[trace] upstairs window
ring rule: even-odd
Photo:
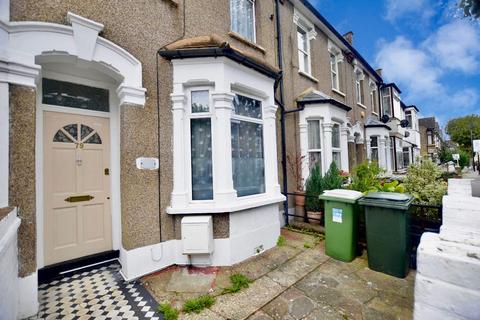
[[[331,74],[332,88],[339,91],[340,90],[339,79],[339,70],[338,66],[339,64],[337,58],[337,56],[333,54],[330,54]]]
[[[239,34],[250,41],[255,42],[255,0],[230,0],[231,29],[233,31]]]
[[[407,110],[406,112],[405,110],[405,118],[408,122],[408,128],[413,128],[412,119],[412,114],[411,110]]]
[[[371,79],[369,80],[370,96],[370,103],[372,110],[373,113],[378,115],[379,113],[378,99],[377,92],[377,86],[375,82]]]
[[[356,99],[357,103],[361,105],[365,105],[364,86],[364,76],[362,72],[356,72],[355,86],[356,90]]]
[[[310,74],[310,48],[309,41],[307,36],[307,32],[302,28],[301,27],[297,27],[297,43],[298,49],[299,67],[299,71],[306,73],[306,74]]]
[[[432,145],[433,143],[433,132],[429,131],[427,131],[427,144]]]
[[[332,42],[328,39],[328,50],[330,58],[331,81],[332,85],[332,90],[343,95],[342,85],[343,81],[342,68],[341,68],[343,60],[343,54],[339,47],[338,47]]]
[[[389,115],[387,116],[392,117],[392,102],[391,97],[390,88],[387,87],[382,89],[382,94],[383,114],[385,115]]]

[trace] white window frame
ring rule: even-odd
[[[340,161],[340,163],[336,163],[339,170],[341,169],[342,153],[341,147],[342,145],[342,136],[341,138],[342,132],[342,124],[337,122],[332,122],[332,139],[331,143],[332,151],[332,160],[333,162],[335,158],[333,154],[338,153]],[[335,147],[333,143],[334,136],[333,131],[334,133],[334,127],[338,125],[338,138],[339,146]],[[328,168],[325,168],[325,172],[328,171]]]
[[[379,149],[380,137],[378,136],[370,136],[370,153],[369,157],[371,161],[376,161],[378,164],[379,162]],[[377,150],[377,159],[373,159],[373,151],[374,149]],[[377,145],[375,146],[373,146],[372,141],[372,139],[376,139]]]
[[[405,110],[405,120],[409,121],[409,126],[408,124],[407,128],[414,129],[413,126],[413,114],[411,110]],[[409,118],[411,119],[408,119]]]
[[[331,80],[332,90],[345,97],[345,93],[342,92],[340,79],[341,77],[341,72],[340,65],[343,61],[343,55],[341,50],[332,42],[328,39],[328,50],[330,57],[330,62]],[[335,74],[335,80],[333,79]],[[332,67],[335,66],[335,69]]]
[[[294,7],[293,23],[297,26],[297,49],[299,68],[299,73],[303,73],[313,78],[312,70],[311,61],[311,41],[315,39],[317,34],[315,30],[315,26],[303,15]],[[299,33],[298,29],[300,29],[305,33],[306,47],[306,52],[303,48],[300,48],[300,43],[298,43],[298,33]],[[300,51],[307,56],[307,64],[304,71],[300,69]]]
[[[323,123],[322,119],[318,118],[308,118],[307,120],[306,118],[307,126],[307,158],[309,171],[311,169],[310,158],[310,153],[320,153],[320,162],[321,172],[324,172],[323,159],[323,146],[324,140],[323,131],[322,126],[323,128]],[[309,134],[308,126],[310,121],[318,121],[319,127],[320,148],[321,149],[315,148],[310,150],[310,146],[308,144],[309,139],[308,132]]]
[[[188,191],[189,195],[189,201],[193,203],[203,203],[214,202],[215,198],[215,170],[213,170],[215,165],[214,161],[213,152],[214,144],[213,146],[214,125],[213,102],[211,94],[213,90],[213,88],[209,86],[199,86],[197,87],[191,87],[186,90],[186,100],[185,125],[186,132],[185,136],[186,158],[186,166],[187,178],[190,183]],[[212,199],[204,200],[193,200],[192,166],[191,157],[191,119],[202,119],[209,118],[211,122],[212,164],[212,187],[213,195]],[[208,91],[209,95],[209,112],[200,112],[192,113],[192,92],[196,91]]]
[[[391,94],[391,89],[390,87],[386,87],[381,89],[382,105],[382,114],[385,115],[385,114],[392,118],[393,115],[393,106]],[[388,101],[390,108],[390,114],[387,114],[385,111],[385,98],[388,97]],[[384,94],[384,90],[388,90],[388,95],[386,95]]]
[[[369,80],[370,96],[370,100],[372,111],[373,114],[378,115],[379,115],[379,106],[377,92],[378,94],[378,89],[376,83],[371,79]]]
[[[256,0],[244,0],[250,2],[252,5],[252,12],[253,16],[252,19],[253,27],[252,25],[253,35],[252,33],[253,39],[250,39],[245,35],[235,30],[233,30],[232,19],[231,17],[230,26],[231,31],[239,35],[243,38],[253,43],[256,43]],[[239,1],[237,0],[230,0],[230,15],[232,11],[231,9],[232,7],[232,2]]]
[[[241,91],[232,90],[232,95],[240,95],[251,99],[256,100],[261,102],[262,114],[261,119],[258,119],[250,117],[235,114],[233,107],[233,101],[232,104],[232,112],[230,118],[230,124],[234,120],[254,123],[262,125],[262,145],[263,151],[264,173],[264,183],[265,189],[263,193],[259,193],[250,195],[240,196],[237,195],[237,198],[242,199],[246,199],[253,198],[265,195],[267,191],[266,188],[266,176],[265,169],[267,165],[266,161],[265,152],[266,148],[265,143],[265,126],[264,119],[265,115],[264,108],[265,108],[264,104],[264,100],[260,97]],[[232,154],[232,147],[229,154],[233,162]],[[233,170],[231,174],[233,179]]]

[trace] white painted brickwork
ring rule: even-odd
[[[17,231],[20,224],[20,220],[16,215],[16,210],[14,210],[0,221],[0,311],[0,319],[17,319],[17,308],[19,295],[18,278],[18,265],[17,254],[18,250],[17,245]]]
[[[422,236],[417,253],[417,273],[415,283],[415,296],[414,319],[478,319],[480,311],[480,198],[471,197],[471,180],[449,179],[448,196],[443,197],[443,223],[440,234],[426,233]]]

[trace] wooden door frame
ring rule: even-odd
[[[108,118],[110,123],[110,164],[111,168],[110,180],[111,208],[112,246],[113,250],[121,250],[121,232],[120,175],[120,118],[119,101],[116,95],[116,85],[110,83],[77,77],[47,70],[42,72],[41,76],[36,80],[36,116],[35,157],[36,175],[36,216],[37,270],[45,267],[44,258],[44,171],[43,167],[44,157],[43,133],[44,129],[44,111],[61,112],[59,113]],[[64,81],[72,82],[102,88],[109,90],[110,112],[101,112],[58,106],[42,104],[42,77]]]

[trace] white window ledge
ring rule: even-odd
[[[245,196],[247,197],[239,198],[234,203],[226,204],[219,204],[214,201],[210,201],[203,203],[190,203],[187,207],[181,208],[176,208],[168,207],[166,210],[168,214],[189,214],[218,213],[233,212],[240,211],[262,206],[278,203],[285,201],[285,196],[281,194],[271,196],[261,195]]]
[[[301,76],[305,77],[314,82],[317,83],[319,82],[319,80],[310,74],[307,73],[300,70],[298,72]]]
[[[332,91],[336,93],[337,94],[342,95],[340,96],[346,97],[346,94],[337,89],[333,88],[332,87]]]
[[[360,106],[360,107],[365,109],[366,111],[367,107],[361,103],[357,102],[357,105]]]

